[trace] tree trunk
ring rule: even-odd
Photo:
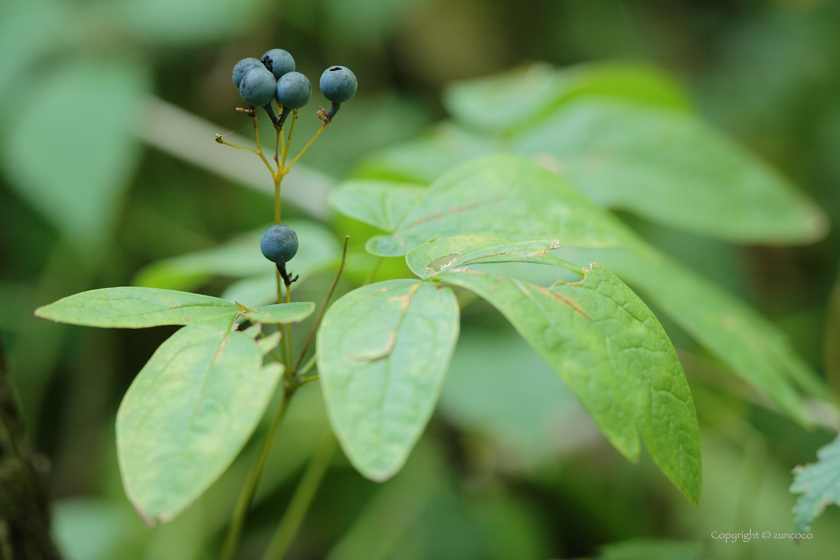
[[[51,538],[49,501],[44,478],[46,460],[34,453],[25,437],[23,419],[7,372],[2,344],[0,339],[0,560],[61,560],[61,555]],[[38,468],[39,462],[43,468]]]

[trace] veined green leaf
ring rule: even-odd
[[[821,210],[786,179],[743,148],[693,116],[635,104],[603,100],[580,100],[543,119],[539,126],[524,133],[514,144],[513,152],[534,156],[568,180],[599,205],[626,210],[668,226],[738,243],[792,243],[812,241],[824,235],[828,221]]]
[[[453,84],[444,93],[444,104],[456,120],[479,129],[501,132],[529,127],[562,104],[582,95],[617,98],[679,110],[686,110],[691,104],[685,91],[664,73],[652,67],[639,64],[615,63],[595,63],[579,65],[557,70],[546,64],[536,64],[507,73]]]
[[[263,366],[263,351],[252,338],[242,332],[230,331],[232,320],[224,329],[195,324],[180,330],[162,344],[137,376],[122,401],[117,416],[117,442],[119,463],[126,493],[138,512],[149,522],[171,520],[202,494],[230,465],[252,434],[270,401],[283,370],[279,363]]]
[[[463,269],[451,269],[438,275],[439,279],[471,290],[495,306],[573,390],[612,444],[629,459],[635,461],[639,455],[639,434],[656,463],[693,504],[699,499],[701,476],[699,432],[695,410],[689,387],[673,346],[658,321],[641,300],[613,274],[595,263],[580,282],[567,284],[560,282],[549,289],[506,277]]]
[[[410,269],[421,278],[429,279],[446,270],[474,264],[524,262],[557,266],[583,274],[581,268],[548,253],[551,250],[559,248],[559,240],[512,242],[503,238],[492,236],[467,235],[434,240],[417,246],[406,255],[406,261]]]
[[[394,230],[417,201],[424,189],[403,183],[388,181],[364,180],[351,180],[340,185],[331,191],[329,199],[330,205],[337,211],[345,215],[389,232]]]
[[[790,489],[790,493],[802,493],[793,509],[796,533],[803,533],[809,530],[812,523],[823,511],[827,505],[832,504],[840,505],[840,436],[832,442],[817,451],[818,462],[803,466],[799,466],[794,469],[795,477]]]
[[[59,322],[87,326],[113,328],[141,328],[165,325],[183,325],[230,320],[242,310],[234,304],[214,297],[178,291],[149,288],[117,287],[92,290],[72,295],[37,309],[35,315],[42,318]]]
[[[828,389],[793,350],[785,336],[768,321],[744,303],[665,257],[660,255],[643,258],[628,251],[616,250],[585,251],[575,260],[596,258],[640,291],[689,334],[732,368],[734,372],[766,396],[783,411],[802,424],[809,425],[811,420],[794,383],[811,395],[825,399],[829,394]],[[564,257],[575,258],[569,252],[563,251]]]
[[[473,160],[454,169],[434,182],[402,220],[392,234],[374,237],[365,245],[369,252],[381,256],[400,256],[419,244],[435,238],[477,234],[495,235],[515,241],[556,238],[561,245],[582,246],[639,246],[632,235],[614,218],[588,201],[562,179],[529,160],[507,155],[499,155]]]
[[[468,160],[500,151],[501,145],[485,136],[471,133],[451,123],[446,122],[438,125],[425,136],[417,139],[384,149],[366,157],[356,169],[355,176],[365,179],[384,179],[416,183],[425,186],[445,172]]]
[[[456,343],[459,327],[459,310],[457,300],[450,289],[415,280],[392,280],[366,286],[349,293],[334,303],[326,313],[317,335],[318,367],[329,419],[345,453],[359,472],[376,482],[386,480],[399,471],[430,418],[440,393],[444,377]]]
[[[258,323],[282,324],[299,322],[305,319],[313,313],[315,308],[315,304],[311,302],[293,302],[289,303],[274,304],[261,307],[241,313],[241,316],[253,322]]]

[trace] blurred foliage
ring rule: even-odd
[[[0,327],[32,440],[51,459],[57,536],[70,559],[212,558],[242,481],[258,450],[254,440],[218,483],[174,522],[148,531],[130,507],[119,481],[113,429],[117,406],[132,378],[172,329],[110,332],[57,325],[33,318],[34,308],[84,289],[128,284],[158,269],[145,267],[161,259],[175,267],[165,271],[213,296],[235,289],[238,275],[222,274],[204,257],[271,220],[271,201],[239,163],[221,156],[202,170],[189,155],[164,146],[167,139],[214,150],[212,132],[248,134],[251,124],[232,111],[239,101],[229,73],[236,60],[279,46],[293,52],[300,70],[313,79],[330,63],[351,66],[362,84],[358,95],[307,155],[289,178],[290,216],[308,220],[324,234],[323,252],[298,290],[300,300],[319,301],[330,279],[330,255],[345,233],[352,234],[345,289],[362,281],[373,262],[358,244],[373,230],[345,219],[329,219],[311,210],[323,185],[369,166],[371,153],[412,138],[459,106],[466,115],[498,111],[498,126],[519,126],[536,117],[550,76],[535,66],[533,87],[504,93],[487,107],[473,106],[452,80],[465,80],[543,61],[554,66],[622,59],[677,78],[686,87],[664,101],[680,107],[697,106],[702,116],[745,144],[809,194],[836,225],[840,220],[840,6],[837,0],[702,1],[534,0],[530,2],[417,0],[340,2],[333,0],[168,0],[31,0],[0,4]],[[401,473],[381,486],[362,479],[338,456],[292,549],[296,558],[574,558],[601,554],[606,558],[698,557],[833,558],[840,547],[838,511],[830,508],[813,523],[814,539],[798,543],[765,539],[733,544],[711,539],[711,532],[791,532],[794,497],[787,492],[793,466],[814,462],[816,450],[835,437],[826,427],[807,431],[756,401],[675,323],[662,321],[678,348],[695,397],[703,440],[704,478],[702,500],[694,509],[661,477],[649,457],[633,467],[612,450],[563,385],[486,303],[465,307],[462,334],[437,415]],[[838,386],[838,229],[808,246],[734,246],[618,214],[659,250],[753,305],[787,335],[810,366]],[[305,463],[327,428],[318,387],[307,387],[293,404],[278,440],[243,542],[241,559],[260,555]],[[492,133],[443,126],[434,134],[449,135],[455,160],[496,149]],[[151,131],[150,94],[215,125],[205,138],[171,116]],[[318,125],[305,109],[295,138],[305,139]],[[406,275],[403,263],[383,264],[379,279]],[[202,256],[204,269],[183,270],[185,252]]]

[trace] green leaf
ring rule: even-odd
[[[732,368],[734,372],[760,391],[782,410],[800,423],[808,426],[812,421],[793,383],[814,396],[825,399],[829,393],[824,384],[797,355],[784,335],[767,320],[741,301],[661,255],[644,258],[627,251],[614,250],[604,251],[585,251],[576,258],[564,251],[564,256],[573,260],[596,258],[637,289],[694,338]]]
[[[471,290],[495,306],[571,388],[613,445],[630,460],[638,459],[640,435],[656,464],[693,504],[699,499],[701,476],[699,430],[692,397],[674,348],[658,321],[641,300],[613,274],[595,263],[582,281],[575,283],[562,283],[546,288],[494,274],[457,269],[439,274],[438,279]]]
[[[464,266],[478,264],[521,262],[544,264],[566,268],[583,275],[582,268],[547,253],[559,247],[559,240],[511,242],[501,237],[468,235],[434,240],[417,246],[406,255],[406,261],[410,269],[421,278],[430,279],[442,272]]]
[[[55,107],[56,92],[60,92],[62,111],[59,115],[47,109],[20,111],[6,136],[6,149],[2,150],[3,163],[13,188],[50,222],[89,253],[91,244],[101,240],[107,233],[121,207],[121,198],[139,160],[140,148],[132,129],[138,119],[147,87],[145,68],[132,59],[101,57],[74,60],[58,65],[42,79],[34,81],[28,86],[32,92],[27,98],[27,107]]]
[[[628,211],[665,225],[737,243],[792,243],[813,241],[823,236],[827,228],[827,219],[821,210],[781,175],[746,150],[693,116],[635,104],[601,100],[581,100],[544,119],[541,125],[522,135],[512,148],[516,153],[532,155],[570,181],[599,205]]]
[[[318,362],[322,388],[330,422],[345,453],[358,471],[372,480],[384,481],[400,470],[429,419],[439,396],[445,373],[454,350],[459,328],[459,310],[457,300],[450,289],[415,280],[392,280],[363,287],[347,294],[330,307],[317,334]]]
[[[293,302],[289,303],[274,304],[261,307],[241,313],[241,316],[255,323],[281,324],[301,322],[313,313],[315,308],[315,304],[311,302]]]
[[[686,93],[665,74],[652,67],[636,64],[597,63],[574,66],[559,71],[546,64],[536,64],[507,73],[453,84],[444,91],[444,104],[455,119],[467,125],[485,130],[506,131],[530,126],[564,103],[579,96],[599,96],[619,98],[680,110],[687,109],[690,105]]]
[[[794,531],[799,534],[810,530],[810,526],[816,517],[822,513],[827,505],[832,504],[840,505],[840,436],[832,442],[821,448],[817,452],[818,462],[804,466],[797,466],[794,470],[795,477],[790,489],[790,493],[802,493],[793,509],[795,526]]]
[[[283,367],[275,362],[263,368],[263,353],[252,338],[241,332],[229,331],[232,321],[224,329],[195,324],[180,330],[162,344],[135,379],[121,403],[117,417],[117,440],[119,464],[126,493],[138,512],[149,522],[171,520],[202,494],[232,463],[260,421],[280,379]]]
[[[468,160],[493,153],[501,149],[498,144],[484,135],[473,134],[450,123],[443,123],[437,126],[424,137],[397,145],[375,153],[365,158],[356,170],[356,176],[367,179],[384,179],[412,182],[427,185],[443,173]]]
[[[705,559],[703,544],[699,542],[668,540],[636,539],[634,540],[611,544],[603,547],[603,551],[597,558],[601,560],[701,560]]]
[[[361,180],[352,180],[341,184],[330,192],[329,203],[331,207],[342,214],[389,232],[394,230],[417,201],[424,189],[415,186],[389,181]]]
[[[130,287],[118,287],[92,290],[69,296],[36,310],[35,315],[42,318],[59,322],[87,326],[113,328],[141,328],[165,325],[185,325],[230,320],[241,311],[236,305],[214,297],[170,290]]]
[[[367,251],[380,256],[400,256],[419,244],[435,238],[462,235],[496,235],[514,241],[554,238],[562,245],[583,246],[638,246],[634,237],[614,218],[588,201],[562,179],[530,161],[507,154],[473,160],[454,169],[435,181],[403,219],[391,235],[374,237],[366,245]]]

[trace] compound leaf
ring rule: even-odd
[[[513,152],[536,156],[601,206],[626,210],[668,226],[738,243],[792,243],[813,241],[821,237],[827,229],[827,219],[821,210],[786,179],[743,148],[691,115],[625,102],[602,100],[580,100],[566,106],[523,135],[515,144]]]
[[[701,476],[699,429],[691,393],[673,346],[656,318],[639,298],[613,274],[595,263],[580,283],[562,283],[546,288],[498,275],[461,269],[451,269],[436,276],[441,280],[469,289],[495,306],[574,391],[611,443],[630,460],[638,459],[640,436],[658,466],[693,504],[699,499]]]
[[[473,234],[496,235],[515,241],[555,238],[563,245],[580,246],[636,246],[635,239],[617,220],[591,203],[562,179],[531,161],[510,155],[497,155],[470,161],[448,172],[433,183],[401,221],[392,234],[371,238],[366,245],[367,251],[380,256],[400,256],[419,244],[434,238]]]
[[[225,471],[242,449],[261,419],[279,381],[283,367],[276,363],[263,367],[263,349],[247,334],[230,330],[232,320],[225,329],[194,324],[178,331],[160,346],[132,383],[120,406],[117,417],[117,442],[119,465],[127,495],[139,513],[149,522],[171,520],[202,494]]]
[[[351,180],[332,190],[329,197],[329,203],[338,212],[388,232],[393,231],[416,202],[424,189],[403,183],[389,181],[367,180]]]
[[[318,363],[325,403],[331,424],[345,453],[358,471],[372,480],[382,481],[391,477],[401,468],[428,421],[438,400],[446,371],[457,340],[459,328],[459,306],[451,289],[415,280],[392,280],[366,286],[351,292],[334,303],[326,313],[317,335]]]
[[[588,251],[576,258],[564,251],[564,255],[575,260],[596,258],[637,289],[695,339],[732,368],[734,372],[766,396],[778,407],[801,424],[809,425],[811,420],[795,384],[811,395],[824,399],[829,395],[828,389],[795,352],[786,338],[778,329],[746,304],[662,255],[643,257],[624,250]]]
[[[406,261],[410,269],[421,278],[429,279],[446,270],[474,264],[521,262],[552,265],[568,269],[583,275],[581,268],[548,253],[550,251],[559,247],[559,240],[512,242],[503,238],[492,236],[467,235],[434,240],[417,246],[406,255]]]
[[[455,119],[467,125],[481,129],[503,132],[530,126],[561,105],[581,96],[594,96],[616,98],[685,111],[691,104],[685,92],[664,73],[650,66],[622,63],[595,63],[579,65],[557,70],[546,64],[536,64],[499,75],[455,83],[444,92],[444,103]]]
[[[808,531],[813,520],[821,514],[827,505],[834,503],[840,505],[840,436],[832,442],[817,451],[818,462],[804,466],[797,466],[794,470],[795,477],[790,489],[790,493],[802,493],[793,509],[795,526],[795,532],[802,533]]]

